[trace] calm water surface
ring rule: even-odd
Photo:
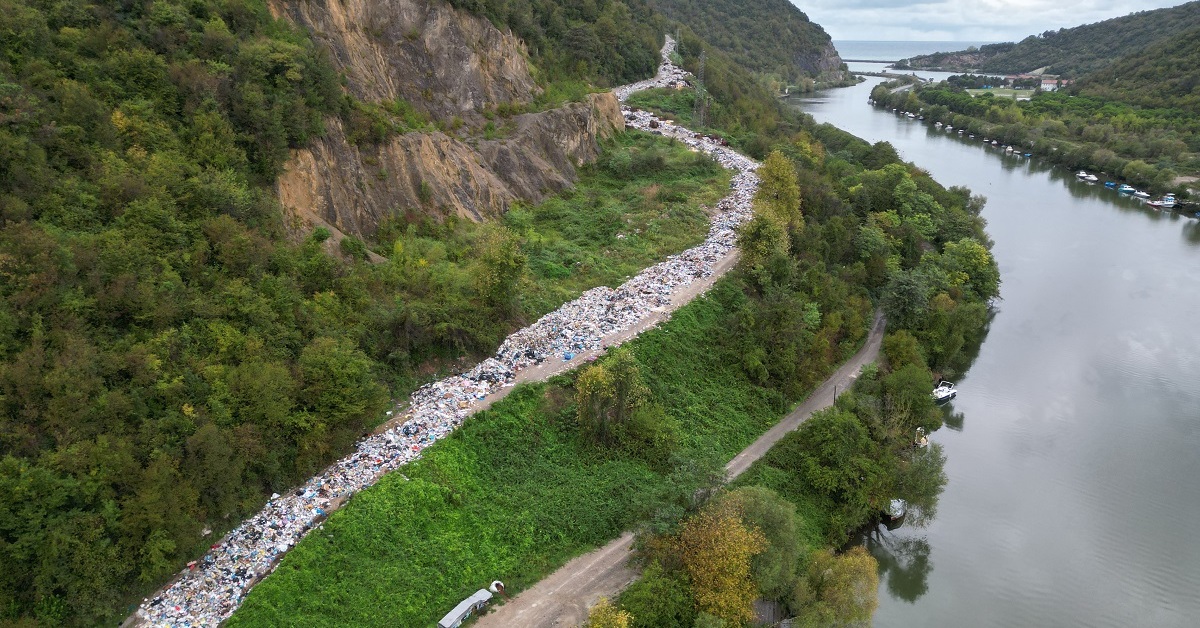
[[[978,47],[991,42],[969,41],[876,41],[854,40],[834,40],[833,43],[842,59],[891,61],[939,52],[950,52],[964,50],[972,46]]]
[[[885,140],[944,185],[965,185],[989,199],[984,213],[1002,275],[1002,298],[988,335],[972,368],[958,383],[959,397],[949,405],[947,426],[932,436],[946,448],[949,481],[934,519],[926,528],[880,532],[871,544],[884,569],[875,626],[1200,626],[1200,469],[1200,259],[1200,221],[1155,211],[1100,186],[1077,183],[1072,173],[1015,157],[866,105],[873,79],[856,87],[831,91],[799,104],[805,111],[871,142]]]

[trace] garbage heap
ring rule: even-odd
[[[469,371],[423,386],[413,393],[399,426],[360,441],[355,451],[290,493],[273,495],[265,507],[214,544],[202,559],[190,563],[174,582],[141,604],[135,616],[144,624],[159,626],[215,626],[230,616],[253,585],[271,572],[282,556],[312,529],[319,528],[327,514],[359,491],[374,484],[383,475],[421,456],[422,450],[449,434],[471,414],[478,401],[513,381],[518,371],[549,359],[573,360],[575,353],[596,348],[612,336],[641,323],[670,304],[672,294],[696,280],[711,275],[716,264],[735,249],[736,227],[751,218],[751,202],[758,185],[757,163],[725,146],[719,138],[702,136],[642,111],[622,108],[627,126],[671,137],[712,156],[725,167],[735,171],[729,195],[720,201],[705,242],[648,268],[616,289],[596,287],[507,338],[494,355]],[[664,64],[655,79],[616,90],[625,93],[666,80],[681,80],[685,74],[668,61],[674,43],[669,37],[663,51]]]

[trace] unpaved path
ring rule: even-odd
[[[478,628],[543,628],[577,626],[586,619],[587,609],[602,597],[613,597],[637,577],[639,571],[629,564],[633,539],[633,532],[626,532],[621,537],[598,549],[574,559],[555,572],[509,601],[483,616],[473,625]],[[843,391],[853,383],[864,365],[877,360],[886,324],[881,314],[877,314],[864,346],[808,397],[778,423],[736,456],[726,466],[728,480],[736,478],[787,434],[797,428],[815,412],[832,405],[838,392]]]

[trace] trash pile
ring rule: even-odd
[[[141,604],[135,616],[141,623],[158,626],[215,626],[230,616],[253,585],[270,573],[286,552],[353,494],[376,483],[381,476],[419,457],[424,448],[447,436],[470,415],[479,400],[511,383],[520,370],[556,357],[568,362],[582,351],[600,348],[607,337],[628,330],[669,305],[676,290],[713,273],[715,265],[732,252],[736,243],[736,227],[751,218],[751,203],[759,181],[754,172],[759,164],[723,145],[719,138],[702,136],[641,111],[623,108],[627,126],[671,137],[708,154],[725,167],[735,170],[730,194],[717,203],[718,212],[703,243],[644,270],[618,288],[596,287],[507,338],[495,355],[466,372],[423,386],[413,393],[400,425],[359,442],[355,451],[287,495],[273,495],[262,510],[229,533],[200,560],[192,562],[173,583]],[[668,37],[663,53],[664,64],[655,79],[617,89],[627,94],[664,78],[679,80],[686,75],[668,61],[675,42]]]
[[[670,59],[676,48],[676,41],[667,35],[661,53],[661,62],[655,77],[628,85],[617,87],[613,91],[619,101],[624,102],[632,93],[647,89],[665,87],[682,87],[692,85],[688,80],[689,74],[672,63]]]

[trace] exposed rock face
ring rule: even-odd
[[[615,96],[595,93],[585,101],[542,112],[519,115],[503,124],[513,130],[503,139],[492,140],[434,132],[401,134],[378,146],[349,144],[340,119],[327,120],[328,134],[295,153],[276,185],[280,200],[292,215],[292,226],[298,235],[317,225],[332,227],[339,239],[342,233],[371,237],[385,217],[410,209],[441,215],[452,213],[477,220],[504,212],[514,200],[537,201],[572,184],[577,167],[599,155],[598,141],[625,127]],[[506,103],[528,104],[536,93],[521,41],[509,33],[502,33],[488,21],[457,10],[438,0],[269,0],[272,12],[307,28],[328,47],[335,66],[347,77],[347,88],[355,97],[368,101],[403,99],[443,123],[461,117],[469,129],[483,126],[483,109]]]
[[[539,201],[547,194],[560,191],[573,183],[578,166],[597,157],[600,149],[597,142],[625,126],[616,99],[611,93],[591,95],[587,101],[544,112],[520,115],[515,119],[517,130],[506,139],[476,142],[476,147],[442,133],[411,133],[397,136],[381,146],[358,147],[347,142],[339,119],[330,119],[327,135],[305,149],[295,151],[276,187],[282,204],[300,220],[300,229],[326,224],[344,233],[370,236],[385,217],[411,208],[442,215],[453,213],[476,220],[501,214],[516,200]]]
[[[317,40],[327,45],[335,65],[347,77],[347,90],[360,99],[373,102],[402,99],[437,119],[476,114],[486,106],[504,103],[528,103],[535,93],[535,84],[529,72],[524,44],[510,33],[502,33],[486,20],[457,10],[437,0],[269,0],[272,13],[309,29]]]
[[[820,81],[838,82],[850,78],[850,74],[842,69],[844,64],[832,42],[828,42],[820,51],[796,55],[795,64],[800,67]]]

